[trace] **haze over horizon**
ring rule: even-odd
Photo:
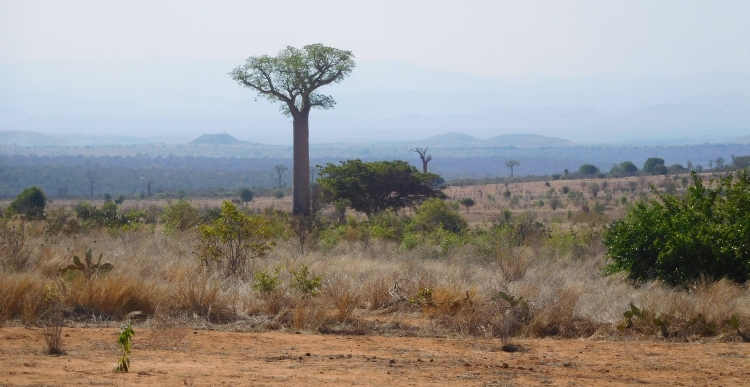
[[[343,83],[320,90],[337,100],[336,109],[311,113],[311,143],[417,140],[448,132],[461,132],[481,139],[515,132],[559,137],[582,143],[683,142],[724,142],[750,133],[750,26],[744,19],[750,12],[750,3],[739,1],[682,1],[607,3],[592,1],[566,2],[539,1],[521,2],[478,1],[468,4],[449,1],[382,2],[368,4],[321,0],[316,8],[302,1],[264,2],[224,1],[210,4],[180,1],[105,3],[90,1],[21,1],[0,3],[0,130],[33,130],[54,135],[70,134],[180,138],[188,141],[206,133],[227,132],[241,140],[272,144],[288,144],[291,140],[291,123],[275,106],[234,83],[226,74],[250,55],[274,55],[286,45],[299,46],[317,42],[354,52],[358,67]]]

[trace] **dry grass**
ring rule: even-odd
[[[687,291],[679,291],[654,281],[635,288],[621,276],[603,277],[598,273],[606,263],[600,242],[594,234],[583,239],[587,242],[572,247],[561,242],[539,242],[511,248],[500,244],[494,257],[483,257],[470,245],[459,246],[440,256],[418,248],[407,252],[392,242],[343,240],[330,251],[312,250],[301,256],[295,241],[278,240],[278,247],[266,257],[255,260],[245,278],[228,278],[203,270],[193,252],[196,241],[194,234],[165,237],[159,227],[124,233],[93,232],[72,237],[46,237],[43,232],[27,232],[26,238],[32,262],[20,271],[4,271],[0,276],[0,322],[35,325],[44,313],[45,285],[56,287],[62,296],[67,321],[98,322],[124,319],[137,310],[151,323],[165,328],[159,348],[183,347],[182,336],[169,337],[166,330],[181,326],[206,326],[219,323],[232,329],[278,329],[389,333],[396,329],[405,334],[442,334],[451,333],[509,338],[517,335],[530,336],[588,337],[594,335],[616,338],[624,335],[659,334],[635,329],[621,334],[615,328],[632,301],[638,307],[673,317],[670,337],[685,338],[703,336],[734,340],[738,337],[723,322],[735,313],[739,318],[744,332],[750,323],[750,290],[729,281],[699,282]],[[113,271],[86,280],[84,276],[60,276],[59,269],[69,264],[73,255],[81,255],[90,247],[106,261],[114,264]],[[307,265],[312,275],[324,275],[320,296],[305,296],[293,288],[287,268],[296,268]],[[271,271],[282,266],[278,287],[267,294],[252,289],[252,275],[258,271]],[[412,303],[424,287],[433,290],[430,302]],[[496,295],[501,291],[524,301],[515,307]]]

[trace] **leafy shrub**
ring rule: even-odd
[[[200,228],[202,239],[199,249],[199,258],[208,267],[214,266],[218,269],[222,269],[228,274],[234,275],[243,272],[248,259],[264,255],[271,249],[272,243],[267,242],[272,236],[268,219],[260,215],[251,216],[238,211],[232,202],[226,201],[222,203],[221,217],[215,220],[212,225],[202,225]]]
[[[177,232],[185,231],[197,226],[200,222],[201,219],[198,210],[194,207],[186,199],[181,199],[175,202],[168,201],[163,210],[162,219],[165,225],[164,228],[165,233],[169,235],[173,235]]]
[[[467,227],[467,222],[454,210],[450,209],[445,201],[437,198],[433,198],[425,201],[421,206],[416,209],[416,214],[412,221],[411,227],[415,230],[431,231],[440,228],[455,233],[459,233]]]
[[[262,293],[269,293],[276,289],[278,285],[279,281],[279,277],[280,267],[278,267],[272,272],[267,271],[263,271],[257,272],[254,276],[254,281],[253,288],[258,291]]]
[[[46,195],[40,188],[33,186],[23,190],[8,207],[8,212],[16,214],[20,214],[35,218],[38,217],[43,217],[47,199]]]
[[[696,173],[692,174],[693,182],[684,198],[655,192],[659,200],[642,201],[633,205],[624,218],[614,222],[606,233],[604,241],[613,262],[606,269],[607,274],[626,270],[632,279],[640,281],[658,278],[672,285],[684,285],[703,276],[715,279],[726,277],[742,284],[750,278],[750,245],[746,242],[750,231],[750,180],[746,171],[717,180],[714,188],[712,180],[707,187]]]
[[[299,291],[306,296],[317,296],[320,292],[323,276],[312,276],[309,269],[306,265],[302,264],[298,270],[288,269],[292,277],[291,287]]]

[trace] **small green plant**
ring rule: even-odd
[[[633,324],[633,318],[636,317],[641,319],[645,319],[646,311],[638,308],[632,303],[630,303],[630,310],[623,313],[625,320],[625,324],[619,325],[617,327],[618,330],[622,332],[629,328],[632,328]]]
[[[253,288],[257,291],[264,293],[269,293],[276,289],[279,282],[279,274],[282,267],[276,267],[273,272],[266,271],[262,271],[258,272],[254,275],[254,281]]]
[[[729,318],[725,322],[733,328],[742,339],[745,342],[750,342],[750,335],[741,331],[739,328],[739,320],[737,316],[738,315],[733,315]]]
[[[67,267],[60,270],[63,274],[70,272],[80,271],[85,274],[87,281],[96,273],[105,273],[111,271],[114,266],[110,263],[101,263],[102,253],[100,253],[97,263],[93,263],[91,247],[85,255],[85,265],[78,256],[74,256],[73,263]]]
[[[433,299],[434,291],[433,289],[428,288],[420,288],[417,293],[415,297],[409,299],[410,303],[417,305],[435,306]]]
[[[118,335],[118,340],[117,345],[122,351],[122,355],[114,369],[114,372],[129,372],[130,368],[130,361],[129,357],[131,350],[132,338],[135,334],[131,323],[126,324],[122,324],[121,329]]]
[[[671,336],[668,329],[670,324],[675,317],[670,315],[664,314],[660,314],[652,319],[652,323],[656,326],[659,327],[663,337],[667,338]]]
[[[323,276],[312,276],[307,265],[302,264],[298,270],[289,269],[292,279],[291,287],[299,291],[306,296],[316,296],[319,294]]]

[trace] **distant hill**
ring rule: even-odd
[[[42,133],[30,131],[0,131],[0,144],[16,145],[21,146],[38,146],[61,145],[67,145],[67,141],[62,139],[49,136]]]
[[[194,140],[189,143],[192,144],[205,144],[224,145],[245,144],[246,142],[237,139],[230,135],[226,133],[219,134],[205,134]]]
[[[423,142],[428,145],[478,145],[484,142],[480,139],[463,133],[455,132],[449,132],[451,133],[446,133],[429,137],[422,141]]]
[[[501,135],[490,138],[483,142],[489,145],[504,146],[530,147],[563,146],[569,146],[575,144],[574,142],[562,138],[531,134],[509,134],[507,135]]]
[[[741,136],[743,137],[739,137],[733,140],[734,143],[738,143],[748,145],[750,145],[750,136]]]

